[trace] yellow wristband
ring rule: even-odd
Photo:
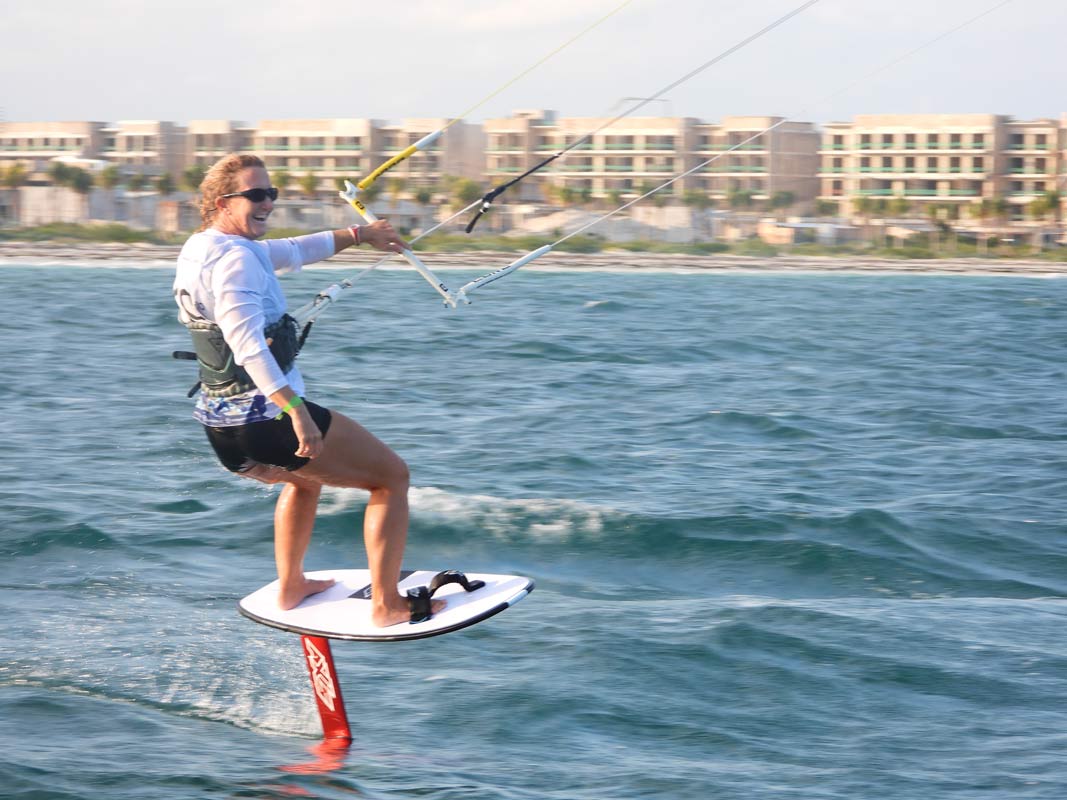
[[[303,398],[297,395],[288,401],[284,407],[282,407],[279,413],[274,419],[281,419],[281,417],[289,413],[290,411],[304,403]]]

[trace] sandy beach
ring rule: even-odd
[[[1007,259],[960,258],[928,259],[894,259],[859,256],[802,256],[786,255],[759,257],[726,254],[694,255],[675,253],[637,253],[619,250],[587,254],[550,252],[525,269],[574,269],[616,271],[622,269],[647,270],[729,272],[826,272],[1026,275],[1040,277],[1067,275],[1067,262]],[[158,265],[176,260],[180,246],[139,243],[114,243],[26,242],[0,242],[0,265],[29,264],[124,262]],[[436,253],[427,251],[419,253],[426,261],[441,269],[470,269],[490,271],[503,266],[524,253],[518,252],[475,251],[460,253]],[[347,250],[319,266],[370,265],[374,260],[373,254],[365,250]],[[389,268],[405,268],[404,263],[398,258],[389,264]]]

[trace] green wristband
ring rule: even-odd
[[[281,417],[289,413],[290,411],[304,403],[303,398],[298,395],[295,396],[282,407],[279,413],[274,419],[281,419]]]

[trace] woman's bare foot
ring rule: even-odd
[[[397,624],[411,622],[411,611],[405,596],[397,594],[393,602],[387,604],[374,602],[371,613],[371,618],[374,625],[378,627],[388,627]],[[443,610],[447,606],[447,601],[443,599],[436,599],[431,601],[431,613],[435,614]]]
[[[282,586],[279,591],[278,601],[280,609],[287,610],[294,608],[309,596],[319,593],[330,587],[336,582],[332,579],[309,579],[301,575],[299,581],[290,586]]]

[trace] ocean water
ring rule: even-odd
[[[372,274],[321,319],[300,361],[313,399],[353,415],[395,448],[411,466],[413,518],[406,566],[523,573],[538,581],[535,593],[499,617],[455,634],[406,644],[337,643],[333,648],[355,737],[350,750],[326,754],[298,638],[239,617],[235,601],[272,579],[272,489],[233,478],[216,465],[184,395],[195,376],[168,355],[187,343],[174,315],[166,266],[1,266],[4,447],[0,473],[0,794],[6,798],[504,798],[508,800],[968,798],[1067,798],[1067,334],[1067,282],[1026,277],[520,272],[480,292],[471,307],[450,312],[414,272]],[[327,492],[307,561],[308,569],[363,566],[361,492]],[[284,283],[294,306],[343,273],[313,269]]]

